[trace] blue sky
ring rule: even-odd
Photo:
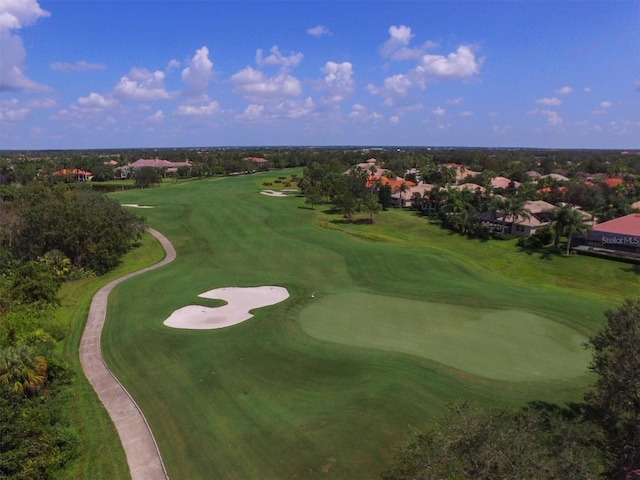
[[[304,1],[74,1],[0,0],[0,149],[44,149],[285,145],[397,145],[640,149],[640,2],[634,1]]]

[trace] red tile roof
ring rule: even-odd
[[[53,173],[54,176],[81,175],[79,176],[90,176],[93,174],[92,173],[88,171],[84,171],[80,169],[63,169]]]
[[[622,183],[623,183],[624,180],[620,178],[608,178],[603,180],[603,184],[604,182],[608,187],[613,188],[617,186]]]
[[[598,224],[593,227],[594,231],[604,232],[625,235],[640,236],[640,214],[636,213]]]

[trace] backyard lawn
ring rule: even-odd
[[[179,255],[171,265],[129,280],[113,290],[103,337],[103,352],[108,364],[142,408],[152,428],[171,478],[271,479],[323,477],[333,479],[376,478],[385,467],[392,452],[412,429],[419,429],[450,402],[467,398],[485,405],[522,404],[530,400],[579,401],[591,379],[586,373],[589,356],[580,345],[602,325],[604,309],[617,307],[625,296],[639,295],[640,276],[631,265],[584,257],[565,258],[520,252],[512,241],[480,242],[453,235],[410,211],[379,212],[374,225],[344,223],[321,207],[311,211],[302,198],[260,195],[262,184],[290,171],[175,183],[144,190],[130,190],[111,194],[122,203],[154,207],[136,211],[171,240]],[[203,292],[222,287],[252,287],[267,285],[284,286],[291,296],[280,303],[252,311],[254,316],[242,324],[215,330],[183,330],[162,325],[174,311],[188,305],[216,306],[214,301],[197,297]]]

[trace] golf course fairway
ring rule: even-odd
[[[282,196],[260,194],[267,184],[273,190],[277,176],[302,175],[301,168],[234,177],[182,180],[153,188],[110,194],[122,203],[154,207],[135,211],[169,239],[177,251],[177,260],[162,268],[131,279],[113,289],[101,341],[105,361],[142,409],[152,429],[171,479],[377,479],[393,452],[412,431],[420,430],[452,401],[468,400],[486,406],[521,405],[534,400],[556,402],[579,401],[593,378],[587,374],[589,355],[580,344],[602,326],[605,310],[617,307],[625,296],[637,295],[638,275],[629,265],[584,257],[547,256],[519,251],[514,241],[478,241],[451,234],[413,211],[396,209],[378,213],[375,224],[345,222],[325,205],[312,209],[293,193]],[[218,288],[280,286],[290,294],[284,301],[251,310],[252,317],[226,328],[197,330],[165,327],[164,320],[186,306],[219,307],[225,303],[198,295]]]

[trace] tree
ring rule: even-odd
[[[41,356],[34,355],[33,350],[23,344],[17,347],[8,347],[0,351],[0,385],[8,390],[14,395],[20,397],[27,397],[34,396],[45,383],[47,379],[47,362],[45,358]]]
[[[565,227],[566,228],[567,242],[566,251],[566,255],[569,255],[570,251],[571,244],[572,238],[574,233],[584,233],[587,231],[587,227],[584,222],[582,216],[579,211],[572,208],[570,213],[567,219],[568,221]]]
[[[640,298],[633,300],[627,299],[618,310],[605,312],[606,322],[604,328],[597,334],[589,339],[587,346],[594,352],[589,369],[598,376],[593,390],[586,394],[585,399],[595,412],[594,419],[605,431],[605,449],[613,458],[613,468],[618,473],[640,469]]]
[[[391,187],[387,184],[381,185],[378,192],[378,196],[379,202],[382,207],[382,209],[386,211],[391,205],[392,196]]]
[[[516,223],[519,217],[526,219],[530,218],[530,214],[525,208],[524,203],[521,199],[514,197],[507,197],[504,202],[503,209],[504,207],[504,220],[506,221],[510,218],[512,223],[511,226],[511,234],[515,233],[514,232]]]
[[[374,223],[374,218],[373,220],[374,215],[380,211],[381,206],[376,195],[372,193],[369,193],[365,195],[363,202],[364,209],[368,212],[370,216],[369,219],[370,223]]]
[[[150,167],[143,167],[135,170],[134,174],[135,184],[136,188],[147,188],[155,184],[161,184],[161,178],[160,174],[156,168]]]
[[[602,464],[599,453],[591,441],[594,433],[592,424],[581,421],[579,413],[543,403],[535,403],[519,410],[502,409],[484,410],[472,404],[452,404],[445,415],[430,429],[415,436],[395,454],[390,469],[382,475],[382,480],[439,480],[443,479],[472,480],[516,479],[539,480],[557,479],[578,480],[601,478]]]

